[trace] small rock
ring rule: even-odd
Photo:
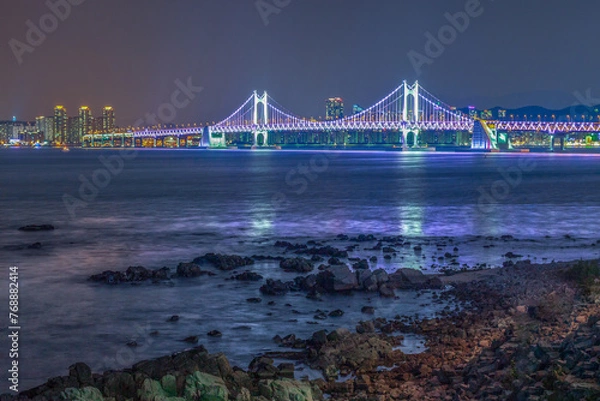
[[[21,227],[17,230],[22,231],[28,232],[45,231],[50,231],[55,229],[55,227],[51,225],[47,224],[43,224],[45,225],[29,225]]]
[[[190,336],[182,340],[183,341],[189,343],[195,344],[198,343],[199,337],[197,336]]]
[[[375,310],[375,308],[371,306],[364,306],[363,308],[362,306],[361,312],[367,314],[374,314]]]

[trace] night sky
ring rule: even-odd
[[[281,104],[298,115],[318,117],[324,115],[324,99],[333,96],[342,96],[348,108],[356,102],[365,108],[389,93],[405,79],[411,82],[418,78],[425,88],[449,104],[461,107],[472,104],[482,109],[495,106],[514,107],[536,104],[552,108],[570,107],[578,98],[573,93],[590,91],[593,97],[600,98],[599,63],[600,53],[597,49],[599,2],[555,0],[481,0],[481,16],[470,18],[470,26],[417,74],[407,55],[412,50],[425,55],[426,31],[435,34],[449,21],[443,15],[463,11],[472,0],[403,1],[395,0],[292,0],[276,14],[270,14],[266,25],[253,0],[85,0],[81,5],[72,6],[71,15],[59,24],[33,52],[23,54],[20,66],[8,43],[12,39],[26,43],[27,19],[39,26],[40,17],[51,12],[43,0],[20,0],[4,3],[0,28],[0,119],[32,119],[38,115],[51,115],[54,104],[65,104],[70,115],[76,115],[79,105],[89,105],[97,116],[103,105],[114,105],[118,125],[128,125],[169,101],[177,80],[186,81],[191,76],[193,84],[205,88],[187,107],[178,111],[175,123],[200,123],[226,118],[255,90],[267,90]],[[263,0],[267,4],[286,4],[285,0]]]

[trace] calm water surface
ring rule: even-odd
[[[261,296],[256,283],[239,283],[225,280],[230,274],[174,281],[172,285],[105,287],[86,282],[87,276],[108,269],[123,270],[132,265],[175,268],[178,263],[211,252],[274,255],[282,253],[272,245],[277,239],[303,243],[312,238],[339,247],[353,242],[336,240],[337,234],[401,235],[426,245],[419,256],[409,246],[398,250],[398,256],[387,262],[379,252],[364,250],[375,243],[364,244],[353,256],[379,256],[377,266],[392,271],[400,267],[420,267],[429,272],[439,256],[458,247],[459,263],[472,266],[480,262],[500,267],[508,250],[538,261],[598,257],[598,217],[600,213],[600,157],[546,154],[467,154],[373,152],[215,151],[142,151],[124,160],[119,151],[73,150],[68,153],[51,150],[12,150],[0,150],[0,295],[7,300],[8,266],[18,265],[20,282],[20,356],[22,389],[42,383],[49,377],[66,374],[69,365],[81,360],[98,370],[127,367],[140,360],[186,349],[182,339],[193,334],[212,352],[225,352],[234,364],[245,367],[258,352],[277,349],[270,339],[276,334],[305,337],[322,328],[351,327],[364,318],[359,309],[368,303],[378,308],[375,316],[432,315],[443,308],[412,292],[399,293],[400,300],[390,301],[359,294],[351,297],[326,298],[323,302],[309,301],[301,293],[275,299],[276,305],[246,303],[246,298]],[[261,262],[251,267],[265,276],[289,280],[295,276],[279,270],[277,263]],[[309,325],[317,309],[330,311],[339,307],[347,314]],[[54,224],[57,229],[51,232],[27,233],[16,230],[26,224]],[[223,337],[216,340],[205,336],[213,328],[223,332]],[[102,161],[113,160],[113,173],[107,172]],[[43,245],[39,250],[21,248],[37,241]],[[174,313],[182,316],[178,323],[165,322]],[[0,343],[3,356],[9,347],[4,335]],[[2,300],[0,313],[7,317],[7,302]],[[81,183],[95,181],[101,188],[94,189]],[[137,349],[124,346],[130,340],[138,341]],[[496,240],[503,235],[513,235],[513,241]]]

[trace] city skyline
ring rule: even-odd
[[[469,21],[457,24],[454,40],[439,51],[439,56],[427,51],[429,32],[435,37],[454,21],[447,16],[460,16],[471,3],[467,1],[452,1],[431,5],[409,4],[362,4],[357,1],[321,3],[292,1],[277,13],[261,14],[253,2],[240,3],[239,7],[217,4],[198,5],[187,2],[150,4],[134,1],[124,4],[109,0],[102,3],[86,2],[71,6],[69,15],[30,52],[22,53],[20,65],[9,42],[13,40],[27,44],[28,20],[35,26],[50,10],[47,5],[28,1],[11,6],[11,18],[0,30],[6,45],[0,50],[7,61],[0,68],[0,83],[5,90],[0,98],[0,119],[10,119],[14,114],[25,120],[32,120],[51,104],[86,104],[95,110],[110,102],[120,111],[122,125],[130,125],[166,102],[177,87],[174,81],[191,82],[204,90],[189,105],[177,111],[176,124],[221,120],[250,90],[267,90],[286,106],[302,115],[319,117],[323,113],[319,103],[333,94],[344,98],[347,104],[371,104],[402,78],[417,79],[436,89],[436,94],[459,108],[472,104],[482,109],[498,106],[508,108],[535,104],[550,108],[561,108],[588,101],[600,92],[595,79],[595,54],[588,49],[585,63],[571,62],[589,47],[586,38],[593,37],[592,24],[588,23],[598,5],[567,7],[560,1],[522,3],[481,1]],[[115,28],[100,37],[93,35],[109,19]],[[87,54],[78,63],[86,68],[73,68],[70,54]],[[327,34],[340,45],[335,48],[320,44]],[[423,55],[429,59],[415,69],[415,54]],[[549,28],[547,20],[562,22]],[[311,22],[309,30],[299,28]],[[41,75],[53,78],[39,81]],[[257,55],[256,48],[267,49]]]

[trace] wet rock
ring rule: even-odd
[[[168,375],[163,377],[160,381],[147,378],[144,380],[138,394],[140,401],[169,400],[176,400],[177,392],[176,378],[172,375]]]
[[[350,291],[358,287],[358,283],[356,274],[350,270],[347,266],[343,265],[344,266],[333,266],[317,275],[317,280],[322,287],[328,292],[333,292]]]
[[[386,284],[382,284],[379,288],[379,294],[383,297],[390,298],[394,298],[395,296],[394,288],[390,285]]]
[[[167,322],[176,322],[180,319],[179,315],[172,315],[168,320],[167,318]]]
[[[277,367],[280,376],[284,378],[293,379],[294,379],[294,377],[295,367],[293,363],[280,363]]]
[[[360,274],[358,279],[362,288],[366,291],[378,291],[379,287],[383,284],[389,282],[389,275],[382,269],[377,269],[369,274],[361,276]]]
[[[362,322],[362,321],[357,324],[356,328],[356,332],[360,334],[369,333],[374,333],[375,331],[375,327],[374,322],[370,321]]]
[[[340,259],[336,257],[333,257],[329,259],[328,262],[329,265],[340,265],[344,263],[340,260]]]
[[[99,274],[93,275],[89,277],[89,281],[99,282],[107,284],[115,285],[126,281],[124,274],[120,272],[116,271],[107,270]]]
[[[257,304],[262,302],[262,299],[260,298],[249,298],[246,300],[248,303],[252,303]]]
[[[303,249],[296,251],[296,253],[301,254],[318,255],[327,257],[344,258],[348,257],[348,252],[345,250],[341,250],[331,246],[327,246],[318,248],[318,247]]]
[[[123,397],[126,399],[135,397],[137,392],[135,382],[133,376],[127,372],[113,372],[109,371],[104,374],[101,383],[102,394],[106,397]]]
[[[306,298],[309,299],[319,301],[323,300],[322,299],[322,294],[317,291],[318,290],[312,289],[307,293]]]
[[[287,241],[276,241],[274,245],[275,247],[286,248],[286,251],[290,251],[297,250],[306,249],[308,245],[302,244],[293,244]]]
[[[313,264],[310,261],[303,258],[290,258],[284,260],[280,262],[280,268],[288,272],[307,273],[313,270],[314,268]]]
[[[98,274],[90,276],[89,281],[98,282],[106,284],[134,283],[138,283],[150,280],[169,280],[169,269],[165,267],[157,270],[151,270],[147,269],[142,266],[130,266],[125,272],[121,272],[108,270]]]
[[[63,391],[60,398],[55,398],[57,399],[77,401],[104,401],[104,398],[100,390],[96,388],[91,386],[80,388],[68,388]]]
[[[366,235],[362,234],[361,234],[357,236],[359,237],[353,238],[352,237],[351,241],[356,242],[363,242],[372,241],[376,240],[375,236],[371,234]]]
[[[318,263],[323,261],[325,259],[318,255],[312,255],[310,259],[311,262],[314,263]]]
[[[519,258],[523,257],[522,255],[514,254],[513,252],[509,252],[504,255],[505,257],[510,259],[515,258]]]
[[[373,272],[369,270],[360,270],[356,272],[357,274],[358,285],[362,290],[367,291],[377,291],[378,287],[377,278],[373,276]]]
[[[389,276],[389,280],[393,283],[396,288],[412,288],[426,283],[428,279],[420,270],[404,268],[400,269],[393,274]]]
[[[285,283],[280,280],[267,279],[265,284],[260,287],[260,292],[266,295],[281,296],[287,294],[289,291],[289,287],[288,283]]]
[[[80,362],[70,366],[69,369],[69,376],[74,377],[78,382],[82,386],[84,386],[93,384],[92,374],[91,370],[89,366],[85,364]]]
[[[368,261],[365,259],[363,259],[356,263],[355,263],[352,265],[353,269],[357,270],[364,269],[369,269],[370,267]]]
[[[179,263],[176,270],[176,275],[179,277],[183,277],[187,278],[198,277],[208,273],[201,270],[200,266],[194,263]]]
[[[207,333],[208,336],[213,337],[221,337],[222,335],[222,333],[220,331],[216,330],[212,330]]]
[[[185,399],[189,400],[212,401],[224,401],[229,399],[229,391],[225,383],[222,378],[205,373],[200,372],[196,372],[192,375],[191,375],[186,378],[184,394]]]
[[[238,256],[239,255],[225,255],[212,253],[208,253],[203,256],[197,258],[192,261],[192,263],[200,265],[202,264],[209,263],[216,267],[217,269],[227,271],[235,269],[241,267],[251,265],[255,262],[251,258]]]
[[[361,312],[365,314],[374,314],[375,312],[375,308],[371,306],[365,306],[361,308]]]
[[[329,317],[340,317],[344,315],[344,311],[343,311],[339,309],[333,311],[328,314]]]
[[[328,342],[327,331],[325,330],[319,330],[321,331],[314,332],[309,342],[314,346],[315,346],[319,347]]]
[[[199,339],[199,336],[189,336],[182,340],[184,342],[185,342],[189,343],[194,344],[198,343]]]
[[[19,231],[30,232],[47,231],[51,231],[55,229],[56,228],[52,225],[46,224],[42,225],[29,225],[23,226],[18,229]]]
[[[234,276],[233,278],[236,280],[241,281],[259,281],[263,280],[263,276],[257,273],[250,271],[246,271],[242,273]]]

